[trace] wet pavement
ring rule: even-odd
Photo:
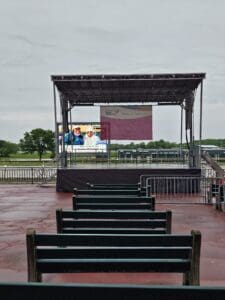
[[[0,281],[27,281],[27,271],[25,234],[28,228],[32,228],[41,233],[52,233],[56,232],[55,212],[56,208],[72,208],[72,197],[71,193],[56,193],[54,186],[16,185],[0,185]],[[225,213],[216,211],[212,206],[202,204],[194,198],[186,200],[178,195],[177,198],[169,199],[161,197],[156,200],[156,210],[162,210],[171,209],[173,214],[172,219],[172,232],[188,234],[193,229],[201,231],[202,235],[201,263],[200,270],[200,279],[201,285],[225,286]],[[109,274],[100,273],[98,274],[59,274],[44,275],[43,278],[45,282],[58,282],[127,283],[160,284],[181,284],[183,275],[177,274],[138,273],[134,274],[120,273]]]

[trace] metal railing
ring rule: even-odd
[[[223,184],[223,178],[212,177],[194,176],[191,177],[187,176],[159,176],[145,175],[141,175],[140,181],[141,187],[146,189],[146,195],[154,195],[158,198],[164,198],[172,201],[177,199],[182,200],[186,200],[191,203],[196,203],[213,204],[223,202],[225,198],[221,192]]]
[[[224,205],[225,210],[225,191],[224,178],[210,177],[207,169],[207,178],[204,173],[203,176],[165,176],[141,175],[140,180],[140,186],[146,189],[147,195],[154,194],[157,198],[162,197],[172,202],[175,199],[185,199],[189,202],[196,203],[212,204],[217,206]],[[56,178],[57,168],[53,167],[0,167],[0,183],[42,183],[55,182]]]
[[[56,178],[56,176],[57,168],[47,167],[0,167],[0,183],[38,183],[55,182]]]

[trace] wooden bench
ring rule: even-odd
[[[155,198],[153,197],[127,197],[123,196],[119,197],[105,196],[79,196],[73,195],[72,201],[73,203],[73,210],[80,209],[135,209],[146,209],[155,210]]]
[[[92,272],[150,272],[183,273],[183,285],[199,285],[199,268],[200,256],[201,234],[197,231],[193,231],[188,235],[148,235],[98,234],[36,234],[34,230],[28,230],[26,238],[27,242],[28,274],[28,281],[35,282],[41,282],[43,273],[76,273],[81,272],[85,273]]]
[[[83,211],[79,210],[77,211],[73,211],[58,209],[56,213],[57,233],[109,233],[138,234],[171,234],[171,223],[172,215],[171,211],[160,212],[144,211],[136,210],[138,211],[107,211],[109,210],[101,211]]]
[[[144,285],[116,284],[69,284],[35,283],[0,283],[0,291],[1,299],[6,300],[12,300],[19,299],[28,300],[32,299],[45,300],[53,299],[58,300],[78,300],[82,299],[99,300],[122,300],[126,299],[133,300],[182,300],[225,300],[225,287],[191,286],[172,286],[158,285],[154,286]]]
[[[108,195],[115,196],[120,195],[118,196],[125,195],[126,195],[130,197],[133,196],[137,197],[138,196],[146,196],[146,194],[145,190],[137,189],[133,190],[129,189],[80,189],[74,188],[74,195],[101,195],[105,196]]]

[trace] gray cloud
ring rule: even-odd
[[[17,41],[27,44],[31,46],[33,46],[37,47],[37,46],[45,48],[45,47],[48,48],[52,48],[56,46],[57,45],[46,43],[34,41],[31,39],[23,35],[15,34],[16,35],[11,34],[11,35],[6,36],[14,42]]]
[[[51,74],[116,73],[207,72],[207,78],[204,83],[204,123],[203,136],[224,137],[224,105],[225,91],[224,87],[225,67],[225,21],[224,17],[225,1],[217,0],[216,3],[209,0],[173,0],[169,1],[159,0],[64,0],[45,0],[41,5],[35,0],[9,0],[1,3],[0,20],[0,64],[2,72],[0,84],[0,139],[18,140],[24,132],[42,125],[46,128],[54,128]],[[176,130],[179,126],[179,115],[176,108],[166,108],[154,109],[154,137],[175,140],[179,140],[179,134]],[[73,115],[81,121],[98,118],[98,111],[76,109]],[[199,98],[196,98],[196,125],[198,116]],[[12,126],[16,123],[19,129],[15,133]]]

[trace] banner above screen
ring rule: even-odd
[[[101,123],[103,127],[106,123],[109,130],[101,132],[101,139],[118,140],[152,140],[152,106],[148,105],[130,105],[128,106],[101,106],[100,113]]]

